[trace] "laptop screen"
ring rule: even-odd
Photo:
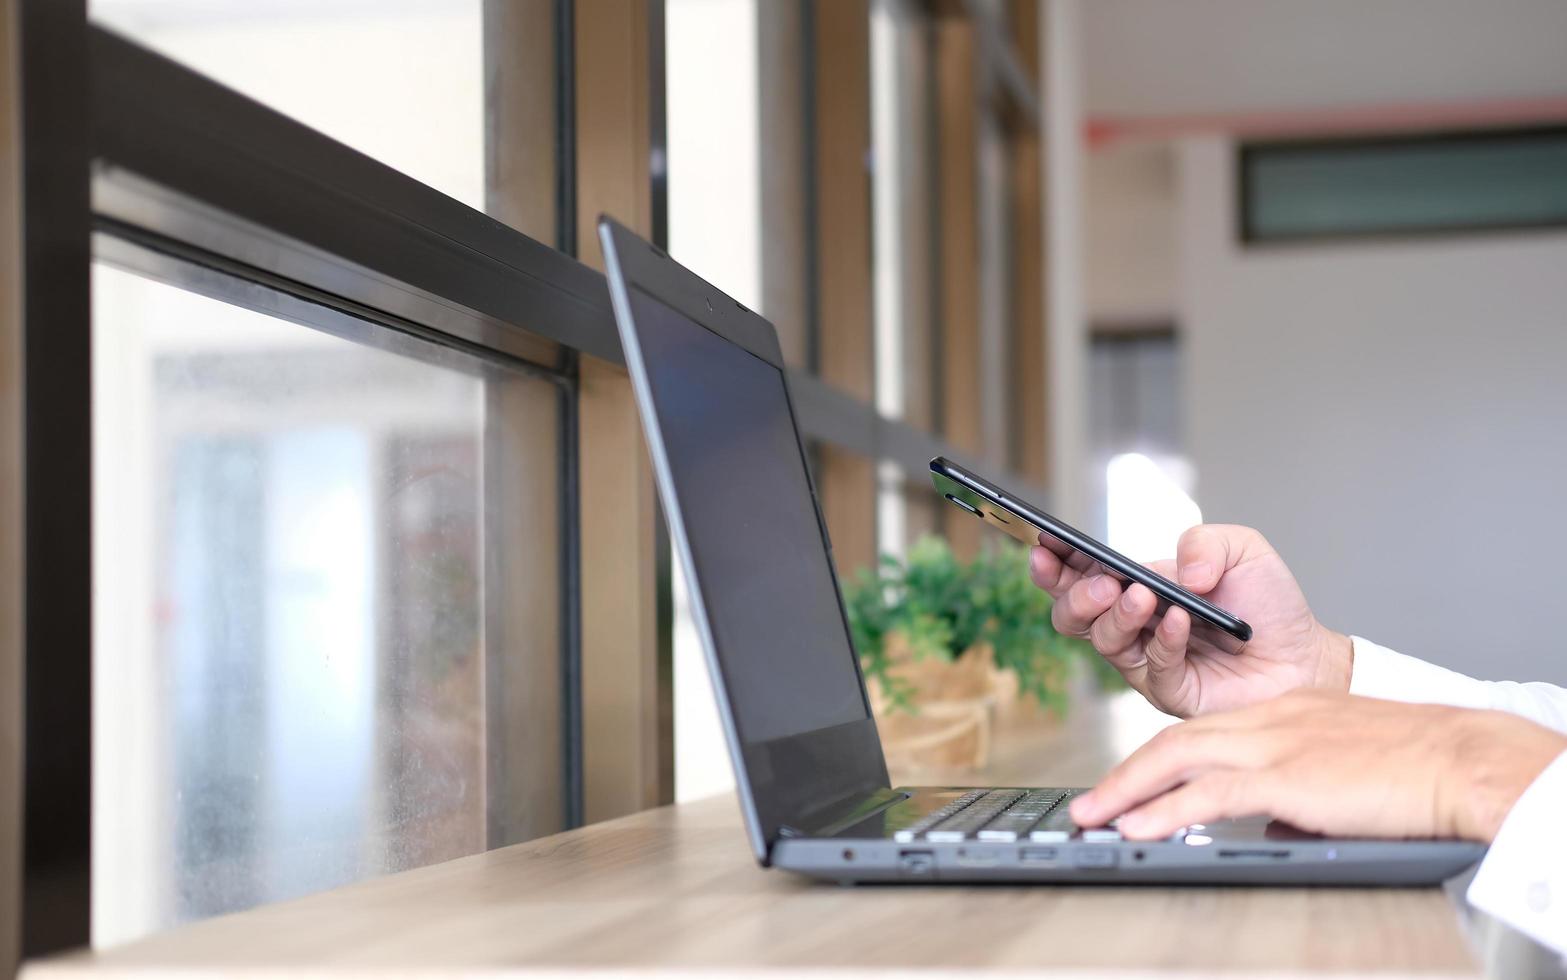
[[[742,744],[767,742],[867,718],[867,710],[780,369],[634,287],[629,295],[667,459],[736,730]]]

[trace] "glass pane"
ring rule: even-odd
[[[938,306],[934,275],[933,158],[934,139],[929,11],[911,0],[875,0],[871,8],[871,35],[873,254],[876,330],[876,403],[879,413],[928,431],[935,429],[934,311]]]
[[[101,265],[94,272],[95,579],[93,935],[99,947],[169,926],[469,853],[560,826],[556,444],[556,388],[411,339],[387,335],[396,353]],[[304,306],[338,327],[335,313]]]
[[[204,0],[90,0],[92,19],[481,210],[485,196],[482,0]]]

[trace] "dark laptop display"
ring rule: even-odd
[[[676,548],[691,574],[692,612],[705,642],[755,851],[766,862],[772,839],[827,824],[872,798],[888,796],[888,776],[848,629],[782,366],[782,355],[771,325],[691,276],[682,283],[659,283],[658,296],[638,287],[619,294],[637,325],[637,343],[626,348],[643,412],[659,421],[649,434]],[[643,242],[639,256],[611,250],[615,263],[670,262]]]
[[[813,500],[780,370],[639,290],[630,296],[640,330],[642,350],[708,618],[741,741],[756,743],[864,719],[868,715]]]

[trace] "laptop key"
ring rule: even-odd
[[[977,836],[981,841],[1013,842],[1026,835],[1065,795],[1065,790],[1039,790],[1029,792],[1021,799],[1007,808],[990,823],[980,830]]]
[[[1027,833],[1040,819],[1038,815],[1004,814],[978,832],[976,836],[982,841],[1001,842],[1014,842]]]
[[[986,796],[987,790],[972,790],[921,817],[907,827],[894,831],[894,840],[900,843],[909,843],[917,839],[923,832],[947,819]]]
[[[1029,833],[1030,840],[1035,843],[1061,843],[1070,840],[1079,829],[1071,817],[1067,806],[1057,806]]]
[[[926,840],[939,843],[954,843],[963,841],[975,835],[1009,806],[1025,795],[1023,790],[995,790],[986,794],[983,798],[926,832],[924,836]]]

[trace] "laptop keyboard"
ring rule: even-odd
[[[934,843],[954,843],[970,840],[1005,842],[1028,840],[1038,843],[1057,843],[1072,839],[1080,830],[1070,818],[1068,805],[1081,790],[1043,789],[1036,790],[995,789],[970,791],[929,813],[913,824],[894,833],[894,840],[904,843],[922,839]],[[1082,831],[1082,840],[1104,842],[1121,840],[1113,826]]]

